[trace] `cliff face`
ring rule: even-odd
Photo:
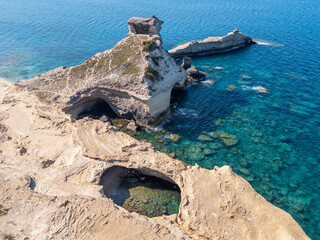
[[[192,41],[178,46],[168,51],[173,58],[177,58],[185,56],[202,55],[215,53],[228,50],[237,47],[243,47],[250,44],[254,43],[251,37],[245,35],[241,33],[237,30],[229,33],[225,36],[221,37],[210,37],[205,39],[201,41]]]
[[[17,86],[25,88],[34,93],[41,101],[57,103],[62,109],[76,118],[81,112],[89,110],[94,106],[97,101],[102,99],[107,102],[115,113],[121,117],[134,119],[138,122],[148,125],[157,125],[161,123],[169,113],[169,108],[171,92],[172,88],[183,88],[188,73],[177,64],[161,46],[162,42],[159,33],[163,22],[154,17],[152,18],[132,18],[128,21],[130,31],[126,38],[122,40],[113,48],[104,52],[99,53],[77,66],[68,68],[64,67],[58,68],[29,80],[24,80],[17,83]]]
[[[116,131],[110,124],[87,118],[74,121],[54,104],[40,101],[27,91],[23,91],[15,86],[0,80],[0,204],[4,210],[0,209],[0,238],[11,236],[17,239],[93,239],[167,239],[243,239],[247,240],[268,239],[290,240],[295,239],[309,239],[289,214],[269,203],[253,189],[247,181],[233,173],[230,167],[226,166],[220,168],[216,167],[212,170],[203,169],[196,166],[187,166],[183,163],[153,149],[150,143],[140,142],[123,133]],[[181,190],[181,202],[178,214],[151,218],[129,212],[114,203],[111,199],[104,197],[99,182],[104,172],[115,166],[137,169],[146,174],[175,182]]]

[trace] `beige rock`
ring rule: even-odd
[[[232,172],[231,168],[226,166],[212,170],[203,169],[198,166],[189,166],[162,153],[154,151],[150,143],[138,141],[123,133],[116,131],[109,123],[91,119],[85,119],[74,121],[52,103],[43,103],[27,91],[21,91],[11,84],[0,80],[0,154],[1,159],[0,170],[0,204],[9,211],[1,217],[0,239],[9,234],[18,239],[93,239],[221,239],[309,239],[300,227],[289,214],[269,203],[253,189],[247,181]],[[139,169],[146,174],[153,175],[177,183],[181,190],[181,204],[177,215],[150,218],[129,212],[121,207],[115,205],[113,201],[103,196],[99,182],[104,171],[113,166],[120,166]],[[53,161],[45,168],[41,167],[42,161]],[[22,147],[27,150],[19,154]]]
[[[209,37],[203,40],[199,41],[192,41],[178,46],[168,51],[170,55],[174,58],[179,58],[179,57],[199,55],[217,53],[235,48],[242,47],[255,43],[252,38],[241,33],[237,30],[233,30],[235,31],[229,33],[225,36],[221,37]]]

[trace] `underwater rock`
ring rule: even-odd
[[[284,73],[284,75],[294,79],[306,81],[308,79],[302,76],[300,76],[294,73]]]
[[[249,162],[248,159],[244,158],[246,159],[244,159],[240,162],[241,166],[245,167],[245,168],[249,166]]]
[[[155,126],[160,124],[166,119],[170,112],[170,99],[172,89],[184,89],[188,73],[176,63],[176,61],[163,49],[161,37],[159,34],[161,27],[162,21],[154,17],[150,18],[132,18],[128,21],[130,31],[126,38],[117,43],[113,48],[104,52],[98,53],[78,66],[68,68],[64,67],[60,67],[31,79],[19,81],[15,85],[34,93],[43,102],[52,102],[56,104],[64,111],[69,114],[76,120],[81,113],[88,111],[94,107],[98,101],[105,101],[110,107],[115,114],[122,118],[135,119],[139,124]]]
[[[212,155],[216,153],[217,152],[210,148],[205,148],[203,149],[203,153],[206,157],[208,155]]]
[[[202,134],[200,136],[199,134],[198,140],[203,141],[212,141],[212,137],[211,139],[209,136]]]
[[[228,91],[233,91],[237,89],[237,86],[236,86],[232,84],[230,85],[228,85],[226,89]]]
[[[217,126],[221,125],[222,121],[220,118],[218,119],[214,122],[215,124],[215,126]]]
[[[220,132],[216,132],[209,136],[211,136],[215,138],[221,138],[224,144],[229,147],[232,146],[236,145],[238,142],[239,141],[236,135],[228,134],[230,133]]]
[[[239,168],[238,171],[243,174],[247,176],[251,175],[251,173],[248,169],[244,168]]]
[[[214,150],[218,150],[222,148],[224,146],[220,143],[216,142],[212,143],[214,142],[211,142],[207,143],[207,146],[212,149]]]
[[[137,187],[129,189],[130,197],[126,199],[122,207],[126,209],[130,212],[136,212],[143,215],[150,217],[155,217],[164,214],[169,215],[168,211],[166,206],[168,202],[168,199],[175,197],[175,198],[179,199],[180,197],[178,191],[174,197],[173,192],[171,191],[166,191],[159,189],[154,189],[142,186],[137,186]],[[162,202],[159,201],[162,200]]]
[[[192,145],[194,146],[190,146],[185,153],[189,156],[187,157],[192,161],[196,161],[200,159],[204,158],[204,155],[201,148],[197,145]]]
[[[174,142],[178,142],[181,137],[180,135],[176,134],[171,134],[171,141]]]
[[[192,41],[178,46],[170,50],[169,49],[169,53],[173,58],[177,58],[187,56],[199,55],[210,54],[224,51],[235,48],[242,47],[255,43],[252,38],[241,33],[237,30],[233,30],[235,31],[229,33],[225,36],[221,37],[209,37],[203,40],[199,41]]]
[[[293,149],[291,145],[287,143],[282,143],[281,142],[279,151],[286,152],[292,152]]]

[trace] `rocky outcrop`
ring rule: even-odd
[[[181,61],[183,61],[181,65],[181,67],[185,69],[186,70],[190,68],[191,68],[191,64],[192,60],[190,57],[183,57],[183,60]]]
[[[183,163],[153,149],[150,143],[138,141],[123,133],[116,131],[108,122],[86,118],[74,121],[54,104],[38,100],[30,91],[22,91],[12,84],[0,80],[0,204],[5,211],[0,212],[0,239],[11,236],[15,239],[111,239],[228,239],[246,240],[267,239],[309,239],[300,227],[289,214],[269,203],[252,188],[248,182],[234,173],[230,167],[226,166],[220,168],[216,167],[212,170],[203,169],[197,166],[187,166]],[[181,190],[181,202],[178,214],[153,218],[149,218],[135,213],[131,213],[117,205],[103,194],[103,187],[99,185],[103,173],[116,166],[140,170],[143,174],[153,176],[176,183]]]
[[[185,69],[189,74],[188,78],[188,82],[197,82],[201,80],[205,80],[206,74],[205,72],[199,71],[196,67],[191,65],[192,59],[189,57],[183,57],[181,67]]]
[[[241,33],[237,30],[232,31],[234,32],[229,33],[225,36],[221,37],[210,37],[205,39],[201,41],[192,41],[178,46],[168,51],[170,55],[174,58],[178,58],[186,56],[202,55],[215,53],[224,51],[229,50],[233,48],[243,47],[254,43],[252,38]]]
[[[42,102],[53,102],[66,112],[72,115],[73,118],[77,118],[80,113],[90,110],[98,102],[102,100],[108,103],[114,112],[120,117],[133,119],[142,124],[155,126],[159,124],[168,117],[171,92],[172,88],[183,88],[188,74],[183,68],[179,67],[175,61],[162,47],[162,41],[159,33],[163,22],[155,17],[150,18],[132,18],[128,21],[130,31],[126,38],[122,40],[113,48],[104,52],[99,53],[77,66],[68,68],[64,67],[60,67],[44,74],[37,75],[34,79],[19,81],[16,85],[34,93]]]
[[[189,68],[188,67],[187,72],[190,74],[188,78],[188,81],[192,82],[202,80],[204,80],[206,76],[206,73],[198,70],[196,67],[193,66]]]
[[[159,35],[161,30],[161,26],[163,23],[163,21],[159,20],[157,17],[153,16],[150,18],[145,18],[137,17],[133,17],[128,20],[129,28],[129,34],[151,34],[149,35],[155,34]]]

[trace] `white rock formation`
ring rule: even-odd
[[[68,68],[64,67],[60,67],[44,74],[41,74],[33,79],[20,81],[16,85],[35,93],[42,101],[57,103],[65,111],[69,113],[75,118],[82,112],[89,110],[101,99],[107,102],[116,114],[121,117],[133,119],[142,124],[149,125],[158,125],[168,116],[171,93],[172,88],[183,88],[188,74],[183,68],[179,67],[175,61],[162,47],[162,43],[161,36],[158,34],[161,28],[162,21],[155,17],[151,18],[132,18],[128,21],[130,32],[125,39],[121,40],[114,48],[97,54],[78,66]]]
[[[232,31],[234,32],[229,33],[225,36],[221,37],[209,37],[203,40],[199,41],[192,41],[178,46],[168,51],[173,58],[177,58],[187,56],[202,55],[215,53],[225,51],[233,48],[237,48],[246,46],[254,43],[251,37],[245,35],[241,33],[237,30]]]

